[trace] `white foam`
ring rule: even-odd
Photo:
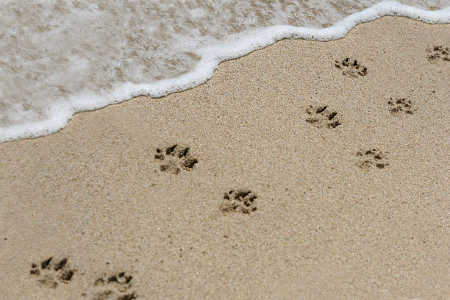
[[[133,61],[133,56],[126,59],[114,60],[110,62],[113,67],[105,71],[112,74],[111,81],[104,86],[94,86],[80,82],[73,83],[75,76],[81,76],[90,72],[96,76],[88,59],[77,55],[59,58],[61,62],[49,62],[63,64],[68,62],[69,71],[48,74],[45,78],[35,78],[45,81],[46,94],[35,93],[47,100],[35,105],[33,100],[26,100],[34,94],[16,98],[17,103],[7,103],[3,105],[6,109],[3,113],[4,124],[0,123],[0,142],[17,139],[42,136],[63,129],[74,113],[83,111],[92,110],[123,101],[139,95],[148,95],[152,97],[161,97],[171,93],[185,90],[199,85],[211,78],[219,63],[226,60],[237,58],[286,38],[306,39],[324,41],[343,38],[355,25],[385,16],[402,16],[428,23],[450,23],[450,6],[436,11],[430,11],[396,2],[382,2],[364,10],[351,14],[327,28],[316,28],[309,26],[276,25],[267,27],[257,26],[246,28],[231,34],[220,34],[216,36],[203,36],[200,32],[197,40],[172,32],[188,51],[188,58],[195,62],[183,69],[174,64],[176,72],[168,73],[164,79],[153,78],[146,83],[142,76],[133,76],[141,74],[142,62]],[[44,56],[39,61],[32,57],[23,61],[21,67],[45,68],[49,58]],[[189,10],[190,20],[202,19],[208,12],[201,7]],[[11,97],[11,89],[22,90],[23,86],[6,86],[4,81],[0,86],[0,96]],[[159,56],[169,59],[157,50],[144,50],[139,57],[144,60],[146,54],[154,58]],[[126,40],[118,39],[114,50],[120,49],[130,51],[142,49],[131,49]],[[0,54],[0,74],[8,75],[4,67],[14,56],[4,57]],[[55,24],[59,24],[58,31],[77,30],[66,26],[62,20],[50,20]],[[99,18],[102,14],[101,8],[95,7],[86,18]],[[126,79],[135,81],[122,82],[116,79],[123,75],[118,73],[124,70],[132,70]],[[43,33],[38,33],[37,39],[45,40],[45,28]],[[288,15],[293,13],[294,7],[284,8]],[[71,92],[65,93],[65,86],[60,86],[60,82],[65,83]],[[155,27],[148,30],[154,34],[159,30]],[[197,31],[201,30],[202,24],[194,26]],[[26,110],[27,105],[38,107]],[[96,78],[92,77],[91,83],[96,83]],[[108,53],[106,48],[103,55]],[[136,38],[143,38],[142,34]],[[101,74],[101,70],[94,70]],[[283,14],[280,19],[286,18]],[[252,18],[251,13],[248,18]]]

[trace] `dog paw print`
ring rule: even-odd
[[[231,190],[223,195],[223,202],[219,209],[225,212],[239,212],[247,214],[256,210],[257,209],[256,204],[257,195],[249,190]]]
[[[381,151],[377,149],[373,149],[369,150],[363,151],[358,151],[356,155],[360,158],[360,162],[358,164],[359,167],[363,169],[368,169],[372,167],[375,167],[379,169],[385,169],[389,164],[387,163],[387,159],[384,153]]]
[[[325,127],[330,128],[335,128],[341,124],[341,120],[337,117],[338,113],[335,111],[328,109],[328,106],[313,106],[311,105],[305,110],[309,117],[306,120],[306,122],[317,128],[321,128]]]
[[[434,61],[441,60],[445,61],[450,62],[450,47],[440,46],[435,46],[431,49],[428,49],[428,53],[427,57],[429,61]]]
[[[335,67],[341,70],[343,75],[346,75],[357,78],[358,77],[367,75],[367,67],[366,67],[362,65],[355,59],[347,57],[341,61],[337,60],[335,62]]]
[[[70,268],[70,266],[67,257],[60,260],[56,260],[52,257],[38,263],[32,263],[30,273],[31,276],[37,279],[38,282],[47,287],[51,288],[55,288],[61,283],[68,284],[72,279],[74,274],[74,270]]]
[[[160,170],[164,172],[168,172],[173,174],[177,174],[183,169],[189,171],[193,169],[194,165],[198,163],[197,159],[191,156],[189,147],[184,147],[176,144],[166,148],[156,148],[155,160],[156,159],[161,161]]]
[[[392,97],[388,102],[389,107],[389,111],[394,115],[402,112],[406,114],[412,114],[417,110],[413,107],[413,103],[412,101],[407,99],[408,98],[399,98],[395,100]]]
[[[130,275],[128,275],[124,272],[119,272],[119,273],[108,276],[101,277],[96,280],[94,284],[96,291],[93,300],[133,300],[138,298],[135,292],[131,292],[130,290],[132,287],[132,281],[133,277]]]

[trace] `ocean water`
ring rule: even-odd
[[[387,15],[404,16],[430,23],[450,23],[450,0],[406,0],[398,2],[385,2],[374,0],[273,0],[140,0],[3,0],[0,4],[0,142],[17,139],[42,136],[63,129],[74,113],[99,108],[126,100],[138,95],[148,95],[158,97],[197,86],[212,77],[214,70],[221,61],[239,57],[266,46],[284,38],[300,38],[318,40],[329,40],[344,37],[355,25]]]

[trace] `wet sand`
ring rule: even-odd
[[[450,66],[445,48],[450,46],[450,25],[429,25],[403,18],[385,17],[379,20],[357,26],[342,40],[327,42],[285,40],[241,58],[220,64],[211,80],[197,88],[158,99],[142,97],[96,111],[77,114],[62,131],[45,137],[0,144],[0,299],[111,299],[115,300],[146,299],[445,299],[449,292],[448,202],[449,198]]]

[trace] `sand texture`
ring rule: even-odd
[[[197,88],[158,99],[142,97],[92,112],[77,114],[63,131],[42,138],[3,143],[0,148],[0,299],[84,299],[88,300],[175,299],[449,299],[449,230],[450,160],[450,62],[445,49],[450,47],[450,25],[429,25],[403,18],[386,17],[357,27],[342,40],[327,42],[286,40],[236,60],[222,63],[211,80]]]

